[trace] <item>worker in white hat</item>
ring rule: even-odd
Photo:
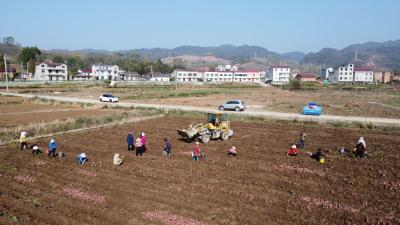
[[[78,154],[76,158],[76,162],[79,164],[83,164],[87,162],[88,160],[87,155],[85,153],[82,153]]]

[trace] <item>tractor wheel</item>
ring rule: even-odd
[[[203,143],[208,143],[210,140],[210,135],[206,134],[205,134],[200,137],[200,138]]]
[[[229,133],[227,132],[222,132],[221,135],[221,139],[225,141],[226,139],[227,141],[229,137]]]

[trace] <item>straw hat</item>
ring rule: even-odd
[[[199,145],[199,142],[197,140],[196,145]]]
[[[236,150],[236,147],[234,146],[233,145],[232,149]]]
[[[82,158],[86,158],[87,157],[85,153],[82,153],[81,156]]]
[[[51,139],[50,142],[51,143],[55,143],[55,139]]]
[[[291,147],[292,148],[297,148],[297,146],[293,144]]]

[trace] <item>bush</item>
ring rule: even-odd
[[[290,90],[301,90],[301,85],[302,87],[301,81],[298,79],[293,79],[291,80],[290,80],[289,84]]]

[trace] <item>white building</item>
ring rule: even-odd
[[[329,81],[333,83],[342,82],[353,82],[354,68],[354,64],[348,64],[347,66],[343,66],[338,68],[334,71],[333,75],[330,75],[328,79],[329,79]]]
[[[54,81],[60,81],[67,80],[68,78],[68,74],[67,65],[62,63],[42,62],[36,64],[35,73],[33,77],[32,78],[33,80]]]
[[[74,80],[94,80],[97,78],[95,77],[94,77],[92,73],[92,69],[88,68],[86,69],[79,69],[77,74],[74,74],[72,78]]]
[[[203,81],[204,73],[203,71],[185,70],[176,70],[172,73],[172,77],[175,77],[177,82],[199,82]]]
[[[374,70],[370,68],[355,68],[354,71],[354,80],[352,81],[356,82],[367,83],[372,83],[374,80]]]
[[[157,82],[169,82],[170,80],[171,74],[154,74],[156,75],[152,75],[154,76],[150,78],[150,81]]]
[[[265,76],[265,71],[249,70],[243,71],[245,70],[239,70],[235,71],[226,71],[222,72],[218,71],[208,71],[204,73],[204,78],[203,78],[205,82],[259,82],[263,80]]]
[[[282,84],[289,83],[289,81],[291,77],[291,68],[288,66],[271,66],[268,70],[266,79],[265,80],[265,81],[270,82],[272,82],[272,84]]]
[[[108,65],[98,64],[92,66],[92,74],[95,78],[97,80],[124,80],[125,72],[125,71],[118,69],[120,68],[116,65]]]
[[[233,66],[228,64],[229,65],[219,65],[214,69],[217,71],[223,72],[226,71],[236,71],[238,70],[237,66]]]

